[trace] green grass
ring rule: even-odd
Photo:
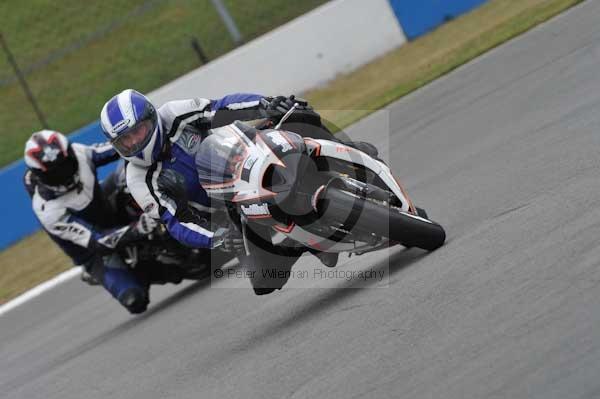
[[[56,0],[1,0],[0,5],[0,28],[19,65],[24,69],[67,47],[83,42],[83,46],[28,74],[27,79],[52,129],[68,132],[72,131],[98,118],[100,109],[106,100],[119,91],[131,87],[148,92],[199,66],[200,62],[190,45],[191,37],[197,37],[209,58],[213,59],[236,47],[209,0],[108,0],[102,1]],[[31,132],[42,128],[20,87],[16,82],[8,86],[0,86],[0,166],[21,157],[24,142]],[[249,40],[325,2],[324,0],[283,1],[277,0],[225,0],[245,39]],[[13,72],[4,55],[0,53],[0,80],[12,77]]]
[[[72,266],[72,262],[61,250],[44,232],[39,232],[22,240],[8,249],[0,253],[0,304],[4,303],[25,291],[43,282],[68,269]]]
[[[546,20],[581,1],[577,0],[490,0],[486,5],[443,26],[428,35],[409,43],[353,73],[340,77],[326,86],[305,94],[319,109],[342,110],[364,110],[357,112],[325,111],[326,117],[338,125],[344,127],[373,110],[381,107],[422,86],[492,48]],[[0,253],[0,303],[4,302],[55,274],[70,267],[70,262],[44,233],[40,232],[23,240],[12,247]]]

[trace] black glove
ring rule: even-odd
[[[213,238],[213,248],[219,248],[225,252],[238,253],[245,251],[243,236],[236,228],[232,227],[233,228],[220,228],[214,233]]]
[[[260,102],[260,109],[263,110],[264,116],[276,122],[277,122],[297,103],[296,110],[300,111],[304,111],[308,110],[312,111],[312,107],[309,106],[307,101],[301,98],[296,98],[293,94],[289,97],[281,96],[263,98]]]
[[[298,124],[314,126],[318,127],[322,126],[320,115],[309,105],[307,101],[301,98],[298,98],[293,95],[289,97],[280,96],[263,98],[260,103],[259,109],[261,112],[263,118],[267,118],[271,120],[276,124],[280,121],[283,116],[297,103],[296,107],[294,111],[284,123],[287,125],[294,124]],[[291,129],[291,131],[296,131],[297,130]]]

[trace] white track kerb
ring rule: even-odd
[[[29,290],[10,301],[0,306],[0,316],[28,301],[55,287],[68,280],[80,275],[81,271],[81,267],[74,267],[48,280]]]

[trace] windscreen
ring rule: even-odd
[[[239,177],[247,151],[246,146],[235,133],[221,130],[215,131],[203,141],[195,157],[195,161],[200,183],[204,186],[210,185],[221,184],[232,182]]]

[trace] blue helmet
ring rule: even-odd
[[[149,166],[157,160],[163,146],[160,118],[155,108],[147,97],[132,89],[127,89],[110,99],[104,106],[101,112],[101,124],[103,132],[117,152],[125,159],[132,163],[143,166]]]

